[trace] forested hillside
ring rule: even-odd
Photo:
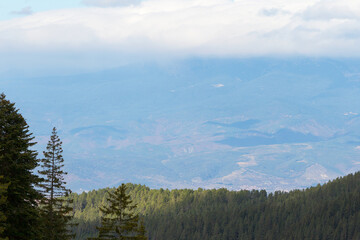
[[[211,190],[191,190],[187,189],[179,190],[154,190],[142,185],[127,184],[132,199],[138,204],[137,210],[144,217],[149,239],[154,240],[174,240],[178,239],[187,240],[208,240],[217,239],[221,240],[248,239],[360,239],[360,172],[329,182],[321,186],[312,187],[305,190],[295,190],[288,193],[282,192],[268,193],[264,190],[260,191],[229,191],[225,189]],[[102,189],[80,194],[72,194],[75,210],[75,218],[79,223],[75,231],[78,240],[97,234],[95,226],[99,224],[99,206],[106,204],[106,191],[114,191],[114,189]]]

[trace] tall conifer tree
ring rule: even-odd
[[[41,161],[42,170],[38,172],[45,177],[42,185],[44,197],[41,203],[41,209],[43,222],[44,226],[43,233],[44,240],[64,240],[71,239],[73,236],[70,231],[72,216],[72,208],[70,207],[71,201],[64,199],[72,192],[65,187],[66,182],[64,180],[64,175],[68,174],[61,169],[64,167],[64,160],[62,154],[62,143],[57,135],[56,128],[54,127],[46,149],[43,153],[44,157]]]
[[[0,207],[4,205],[6,202],[6,197],[7,189],[9,185],[9,183],[2,183],[3,176],[0,176]],[[0,235],[4,232],[5,228],[5,225],[6,217],[4,213],[0,211]],[[6,240],[9,238],[4,238],[0,237],[0,240]]]
[[[126,192],[127,188],[125,184],[121,184],[114,192],[108,192],[108,196],[107,200],[109,205],[107,206],[100,207],[100,210],[103,215],[101,218],[101,227],[97,227],[99,233],[97,238],[89,238],[89,240],[116,240],[114,239],[123,240],[146,240],[145,234],[145,230],[142,220],[139,224],[139,215],[134,213],[134,211],[137,205],[132,203],[130,197]]]
[[[15,104],[7,100],[5,94],[0,94],[0,174],[4,177],[3,181],[12,183],[8,186],[7,193],[7,198],[5,204],[0,207],[0,211],[4,213],[6,220],[5,230],[1,236],[6,236],[11,240],[36,240],[40,239],[40,232],[38,227],[39,223],[38,201],[42,195],[33,187],[39,182],[39,178],[32,171],[38,166],[37,155],[36,151],[30,149],[35,145],[34,138],[29,131],[28,126],[25,120],[15,107]]]

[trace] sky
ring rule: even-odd
[[[0,0],[0,20],[7,20],[22,17],[33,14],[38,12],[42,12],[52,10],[68,8],[76,8],[85,6],[80,1],[74,0],[51,1],[41,0],[14,0],[10,1],[6,0]]]
[[[81,69],[85,71],[110,68],[134,61],[199,57],[204,58],[237,58],[267,56],[278,56],[282,57],[299,56],[342,58],[347,57],[360,57],[360,0],[294,0],[290,1],[278,0],[109,0],[48,1],[22,0],[7,1],[0,0],[0,74],[22,71],[64,70]]]

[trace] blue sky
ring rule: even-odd
[[[67,0],[57,1],[35,0],[14,0],[10,1],[6,0],[0,0],[0,20],[7,20],[15,18],[22,17],[30,13],[40,12],[58,9],[69,8],[83,7],[84,5],[78,0]]]

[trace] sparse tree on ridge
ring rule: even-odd
[[[6,99],[5,94],[0,94],[0,174],[3,178],[4,183],[11,183],[7,189],[5,204],[0,206],[0,212],[3,212],[6,218],[6,224],[4,232],[0,236],[1,237],[5,236],[12,240],[40,240],[40,235],[39,220],[38,201],[42,195],[34,188],[39,182],[39,178],[32,171],[38,166],[37,153],[30,148],[35,145],[34,138],[29,131],[29,127],[23,117],[15,107],[15,104]]]
[[[115,239],[124,240],[146,240],[145,233],[145,228],[142,221],[139,222],[139,215],[134,213],[134,211],[137,205],[132,203],[130,197],[126,192],[127,188],[125,184],[121,184],[114,192],[108,192],[108,196],[107,200],[110,205],[106,206],[100,207],[100,210],[103,215],[101,218],[101,227],[97,227],[98,231],[99,229],[98,237],[94,238],[89,238],[89,240],[106,240],[110,239],[115,240]]]
[[[62,170],[64,166],[64,160],[62,154],[62,143],[57,135],[56,129],[54,126],[51,137],[47,145],[46,151],[43,151],[44,157],[41,161],[42,170],[38,172],[44,176],[44,180],[40,186],[42,187],[44,196],[43,200],[41,202],[41,210],[44,227],[43,230],[43,240],[65,240],[70,239],[74,236],[70,232],[72,216],[72,207],[69,206],[70,202],[64,198],[68,196],[71,192],[70,190],[65,187],[66,182],[64,181],[64,177],[67,173]]]

